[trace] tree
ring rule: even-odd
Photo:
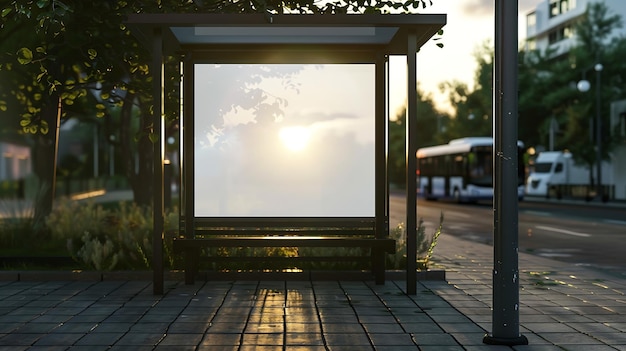
[[[624,71],[626,67],[623,58],[626,53],[626,38],[620,37],[611,37],[614,31],[623,26],[622,17],[618,14],[610,14],[607,6],[601,2],[589,4],[584,19],[576,26],[577,40],[577,47],[570,52],[570,60],[579,71],[583,72],[592,85],[598,84],[595,79],[597,74],[592,68],[597,64],[602,64],[600,92],[600,116],[603,125],[601,138],[602,150],[601,160],[607,160],[616,144],[609,131],[610,102],[622,98],[625,92],[624,85],[626,78]],[[598,141],[594,139],[596,134],[595,115],[596,102],[595,88],[591,91],[586,93],[577,92],[579,97],[568,113],[568,122],[573,125],[583,125],[587,127],[576,130],[568,129],[564,136],[564,142],[568,144],[573,152],[574,158],[590,165],[599,163],[594,149]],[[589,138],[589,131],[593,131],[594,138]],[[588,123],[591,119],[595,123]]]
[[[623,58],[626,53],[626,39],[617,37],[611,38],[613,31],[623,25],[619,14],[610,14],[604,2],[590,3],[584,17],[575,27],[577,45],[564,56],[556,56],[554,51],[550,50],[543,52],[533,51],[520,53],[520,69],[519,73],[520,89],[520,134],[529,145],[540,145],[545,143],[553,120],[560,126],[559,138],[555,142],[555,149],[566,149],[571,150],[576,163],[588,165],[590,169],[597,162],[595,148],[596,141],[591,137],[594,127],[596,97],[593,92],[581,93],[576,88],[576,83],[585,77],[595,84],[595,72],[592,67],[597,63],[603,63],[601,94],[601,114],[604,126],[608,125],[609,102],[624,96],[625,66]],[[615,144],[605,128],[602,140],[603,159],[607,159]]]
[[[7,83],[11,86],[11,94],[21,107],[21,112],[6,111],[11,114],[18,114],[21,118],[19,125],[22,133],[30,134],[34,140],[34,170],[41,184],[42,196],[36,207],[35,219],[44,218],[51,210],[54,193],[56,159],[57,131],[62,120],[86,114],[83,108],[88,104],[101,111],[105,107],[94,99],[94,92],[98,91],[105,95],[107,87],[116,86],[127,87],[128,77],[126,67],[141,67],[131,60],[140,55],[133,52],[137,49],[136,42],[121,25],[124,18],[123,7],[114,2],[98,3],[71,1],[40,0],[36,1],[12,1],[1,9],[1,36],[0,69],[10,78]],[[144,75],[147,81],[147,70],[137,70]],[[101,112],[96,112],[93,117],[102,117]]]
[[[532,51],[528,52],[524,51],[520,52],[519,60],[520,66],[518,77],[519,93],[519,105],[518,109],[519,123],[518,135],[520,140],[524,141],[525,145],[538,145],[546,143],[551,121],[557,111],[552,111],[552,105],[547,105],[544,100],[549,95],[554,91],[555,87],[551,82],[554,78],[553,75],[562,77],[566,72],[567,67],[562,64],[550,61],[553,52],[549,50],[546,52]],[[558,88],[572,89],[568,83]]]
[[[437,110],[431,95],[425,93],[418,87],[417,92],[418,108],[417,147],[422,147],[435,145],[448,142],[444,128],[449,118],[446,114]],[[406,161],[405,157],[406,143],[406,107],[399,111],[395,117],[389,124],[389,160],[388,162],[390,182],[404,188],[406,176]]]
[[[490,136],[492,128],[492,99],[493,48],[489,42],[485,42],[475,50],[474,56],[478,64],[478,66],[475,72],[474,88],[470,89],[467,84],[457,81],[445,82],[440,85],[440,89],[448,94],[449,100],[455,111],[455,115],[451,120],[450,127],[448,133],[448,139],[475,136]]]
[[[96,110],[94,118],[103,118],[105,126],[119,128],[119,145],[136,203],[145,205],[150,203],[152,182],[146,181],[152,174],[152,143],[159,137],[152,134],[152,100],[150,82],[150,57],[147,51],[131,34],[123,24],[127,14],[140,12],[167,13],[201,12],[206,13],[265,13],[367,13],[394,10],[407,12],[426,7],[428,0],[385,0],[370,2],[359,0],[337,1],[319,3],[312,0],[264,1],[226,1],[186,0],[89,2],[78,0],[14,0],[0,6],[0,70],[8,76],[7,84],[11,86],[10,94],[21,108],[20,121],[21,131],[31,135],[36,142],[34,152],[36,174],[44,186],[44,195],[37,208],[38,217],[44,217],[52,208],[57,138],[56,131],[62,120],[74,117],[85,112],[71,108],[91,104]],[[169,69],[166,82],[167,87],[166,104],[177,104],[178,70]],[[168,108],[172,113],[166,116],[169,129],[176,128],[176,108]],[[0,100],[0,112],[15,114],[13,110],[7,111],[9,97]],[[174,65],[179,58],[167,58]],[[137,163],[134,157],[135,149],[139,158]]]

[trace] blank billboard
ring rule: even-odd
[[[195,217],[374,217],[375,66],[370,64],[195,64],[194,91],[194,177]]]

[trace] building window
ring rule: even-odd
[[[2,175],[2,179],[8,180],[12,180],[15,178],[14,175],[13,159],[12,155],[7,155],[5,154],[3,158],[4,166],[4,174]]]
[[[566,25],[560,26],[550,32],[549,31],[548,37],[550,46],[551,45],[557,43],[563,40],[572,38],[574,35],[574,30],[572,26],[568,24]]]
[[[527,15],[527,29],[534,29],[536,26],[536,13],[534,12]]]
[[[550,0],[550,18],[566,13],[576,8],[576,0]]]

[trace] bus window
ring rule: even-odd
[[[492,174],[493,162],[491,149],[481,149],[469,153],[469,168],[470,174],[469,174],[471,183],[478,185],[487,186],[491,186],[492,182]]]

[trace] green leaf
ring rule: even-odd
[[[8,7],[6,8],[4,8],[1,13],[1,17],[5,17],[9,15],[10,12],[11,14],[12,8]]]
[[[49,2],[49,0],[38,0],[37,3],[38,8],[42,9],[43,8],[47,6]]]
[[[30,120],[28,119],[24,119],[20,120],[20,126],[25,127],[29,125],[30,124]]]
[[[88,49],[88,54],[91,60],[95,59],[97,56],[97,51],[94,49]]]
[[[25,47],[23,47],[18,50],[17,55],[18,53],[18,61],[19,63],[24,65],[29,63],[32,62],[33,56],[33,54],[31,50]]]
[[[41,126],[40,124],[39,131],[43,134],[47,134],[49,130],[49,126],[47,122],[45,121],[41,121]]]

